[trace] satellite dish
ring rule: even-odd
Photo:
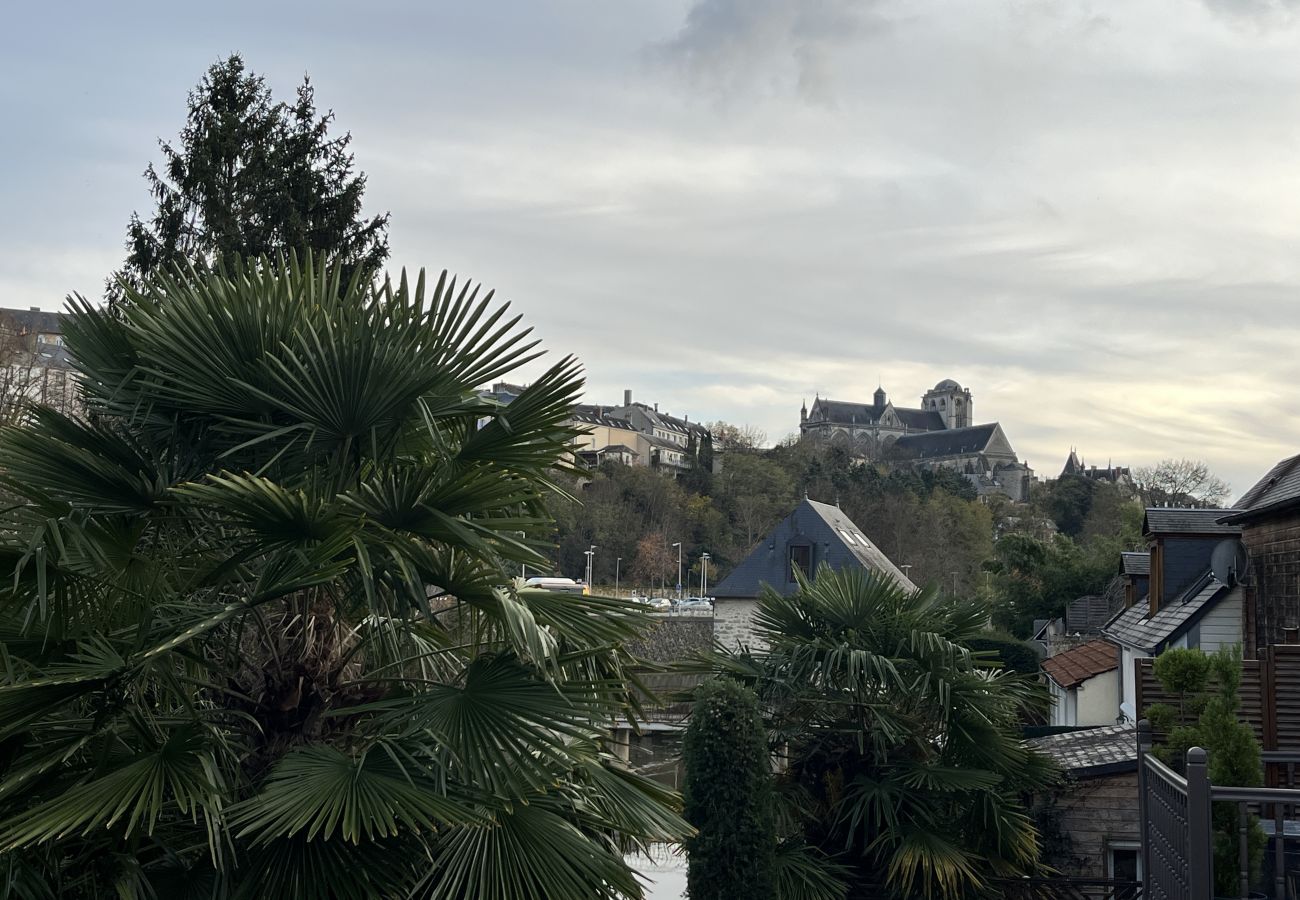
[[[1215,546],[1211,556],[1211,567],[1214,577],[1222,583],[1228,585],[1248,583],[1248,572],[1249,558],[1240,539],[1230,538],[1221,541]]]

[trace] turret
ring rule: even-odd
[[[873,394],[874,407],[881,410],[887,403],[887,397],[886,393],[880,385]]]

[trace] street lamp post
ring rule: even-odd
[[[616,560],[615,585],[615,596],[619,597],[619,580],[621,557],[617,557]]]
[[[526,580],[526,563],[521,562],[521,578]],[[516,533],[521,537],[521,541],[526,539],[526,532],[520,531]]]
[[[671,546],[678,549],[678,568],[676,588],[677,596],[679,600],[682,598],[682,542],[674,542]]]
[[[583,552],[587,559],[586,583],[589,590],[591,586],[594,572],[594,553],[597,548],[596,545],[590,545],[589,550]]]
[[[701,556],[701,598],[707,597],[708,564],[711,556],[708,552],[704,552]]]
[[[953,597],[956,597],[958,592],[957,586],[958,572],[950,572],[953,580]]]

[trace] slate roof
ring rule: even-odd
[[[1148,616],[1149,608],[1147,604],[1137,603],[1118,614],[1103,630],[1103,634],[1122,644],[1153,653],[1158,652],[1165,644],[1179,635],[1215,603],[1229,592],[1230,588],[1217,580],[1208,570],[1179,597],[1164,606],[1153,616]]]
[[[815,420],[841,424],[868,425],[877,423],[889,404],[880,405],[823,399],[819,398],[815,405],[820,407],[822,416]],[[946,429],[943,419],[937,412],[925,410],[893,406],[893,411],[905,428],[927,431],[940,431]]]
[[[826,562],[834,569],[856,566],[890,575],[907,590],[914,590],[915,586],[862,532],[838,507],[804,498],[788,516],[775,526],[735,568],[728,576],[711,589],[715,598],[756,598],[767,585],[784,595],[792,594],[797,587],[785,576],[791,538],[811,542],[815,547],[813,566]]]
[[[1236,504],[1236,511],[1223,512],[1221,521],[1231,524],[1239,523],[1262,517],[1300,504],[1300,454],[1283,460],[1275,465],[1261,480],[1247,491]]]
[[[894,407],[894,412],[906,428],[925,430],[929,432],[947,430],[942,417],[939,413],[929,410]]]
[[[1220,523],[1220,519],[1233,517],[1239,510],[1227,510],[1196,508],[1153,507],[1146,510],[1143,525],[1143,534],[1170,535],[1187,534],[1191,535],[1230,534],[1241,534],[1241,529],[1238,525]]]
[[[1130,576],[1150,576],[1150,552],[1123,552],[1122,556],[1121,569],[1122,574]]]
[[[903,435],[896,440],[895,447],[921,459],[952,456],[981,452],[986,449],[998,427],[997,422],[988,424],[916,434]]]
[[[578,404],[573,407],[572,416],[574,420],[588,424],[600,425],[628,430],[635,430],[633,424],[627,420],[606,414],[601,406]]]
[[[1094,640],[1048,658],[1042,662],[1042,669],[1051,679],[1064,688],[1073,688],[1098,675],[1117,669],[1119,664],[1119,650],[1117,646],[1105,640]]]
[[[819,399],[818,404],[825,421],[849,424],[870,424],[875,423],[883,412],[885,407],[862,403]]]
[[[1075,775],[1092,775],[1115,774],[1136,770],[1137,758],[1135,725],[1123,724],[1097,727],[1033,739],[1026,742],[1028,746],[1052,758],[1062,769]]]
[[[14,323],[17,333],[21,334],[42,333],[62,334],[62,313],[41,310],[8,308],[0,308],[0,316]]]

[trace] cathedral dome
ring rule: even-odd
[[[944,379],[935,386],[934,391],[942,391],[955,390],[960,391],[961,387],[959,383],[951,379]]]

